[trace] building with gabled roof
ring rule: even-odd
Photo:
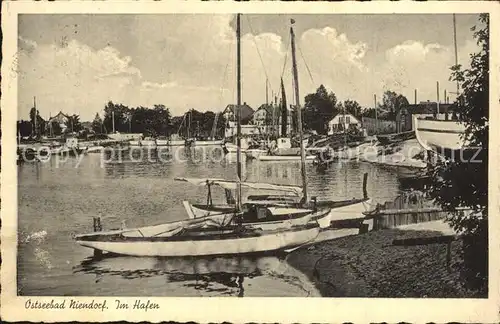
[[[245,101],[241,107],[241,125],[245,125],[252,121],[253,113],[254,115],[254,111]],[[223,112],[224,118],[225,116],[226,121],[236,121],[236,111],[237,105],[232,104],[228,104],[230,105],[227,105]]]

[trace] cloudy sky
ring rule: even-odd
[[[97,111],[102,114],[103,106],[110,100],[132,106],[164,104],[177,116],[189,109],[221,111],[227,104],[236,102],[236,58],[235,15],[53,15],[19,15],[19,82],[18,86],[19,106],[19,118],[26,119],[35,95],[42,117],[47,117],[60,111],[79,114],[83,120],[91,120]],[[334,91],[340,100],[354,99],[364,107],[373,107],[373,94],[381,99],[383,91],[392,90],[403,94],[413,103],[414,89],[418,89],[418,100],[436,100],[436,81],[440,82],[441,90],[454,91],[455,85],[449,81],[449,68],[454,62],[452,15],[293,15],[298,48],[298,64],[301,99],[322,84]],[[293,98],[289,28],[291,15],[242,15],[242,99],[255,108],[266,101],[266,75],[269,81],[269,93],[278,91],[282,74],[289,99]],[[478,51],[470,29],[477,21],[477,15],[457,15],[457,39],[459,62],[468,64],[469,53]]]

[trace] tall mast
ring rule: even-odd
[[[214,119],[214,121],[212,129],[212,135],[211,133],[212,140],[215,140],[216,136],[216,132],[217,124],[219,113],[216,113]]]
[[[114,134],[115,132],[115,119],[114,108],[113,106],[112,115],[112,128]]]
[[[459,65],[458,64],[458,55],[457,42],[456,23],[456,17],[454,13],[453,15],[453,23],[454,41],[455,60],[455,66]],[[457,102],[458,104],[459,88],[459,82],[457,79],[456,84],[456,90]]]
[[[375,117],[375,125],[376,127],[375,134],[378,134],[378,128],[379,130],[378,123],[378,118],[377,103],[376,94],[374,94],[374,101]]]
[[[441,113],[440,112],[440,106],[439,89],[439,83],[437,80],[436,84],[436,88],[437,102],[437,114]]]
[[[301,170],[303,190],[303,198],[304,202],[307,202],[307,184],[305,164],[305,150],[303,142],[303,137],[302,120],[300,102],[299,87],[297,67],[296,61],[295,42],[295,35],[293,29],[293,24],[296,22],[291,18],[291,24],[290,31],[291,37],[292,59],[293,64],[292,69],[294,81],[295,93],[295,102],[297,109],[297,114],[299,135],[301,158]]]
[[[188,140],[190,138],[190,134],[191,122],[192,110],[189,111],[188,121],[187,136]]]
[[[241,181],[242,177],[241,152],[241,40],[240,19],[240,15],[238,12],[237,17],[237,27],[236,31],[237,41],[237,175],[238,179],[237,188],[237,210],[238,212],[242,210],[241,201]]]
[[[34,116],[34,132],[36,138],[38,134],[37,129],[37,114],[38,116],[36,105],[36,98],[34,95],[34,102],[33,100],[34,104],[34,109],[35,107]]]
[[[268,90],[268,82],[269,82],[267,78],[266,79],[266,109],[269,103]]]

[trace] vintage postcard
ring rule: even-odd
[[[495,159],[499,157],[499,4],[495,2],[384,3],[262,2],[20,2],[2,2],[2,46],[1,151],[1,319],[9,321],[104,321],[287,322],[498,322],[499,179]]]

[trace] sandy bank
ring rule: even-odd
[[[361,235],[343,237],[319,243],[295,251],[288,256],[287,260],[289,264],[303,272],[314,282],[324,297],[416,297],[443,298],[478,297],[462,288],[459,282],[460,273],[459,269],[461,240],[456,241],[451,244],[451,272],[448,272],[446,265],[446,244],[435,244],[416,246],[392,246],[393,239],[426,237],[440,235],[442,231],[421,229],[417,231],[407,228],[403,229],[391,229],[373,232]]]

